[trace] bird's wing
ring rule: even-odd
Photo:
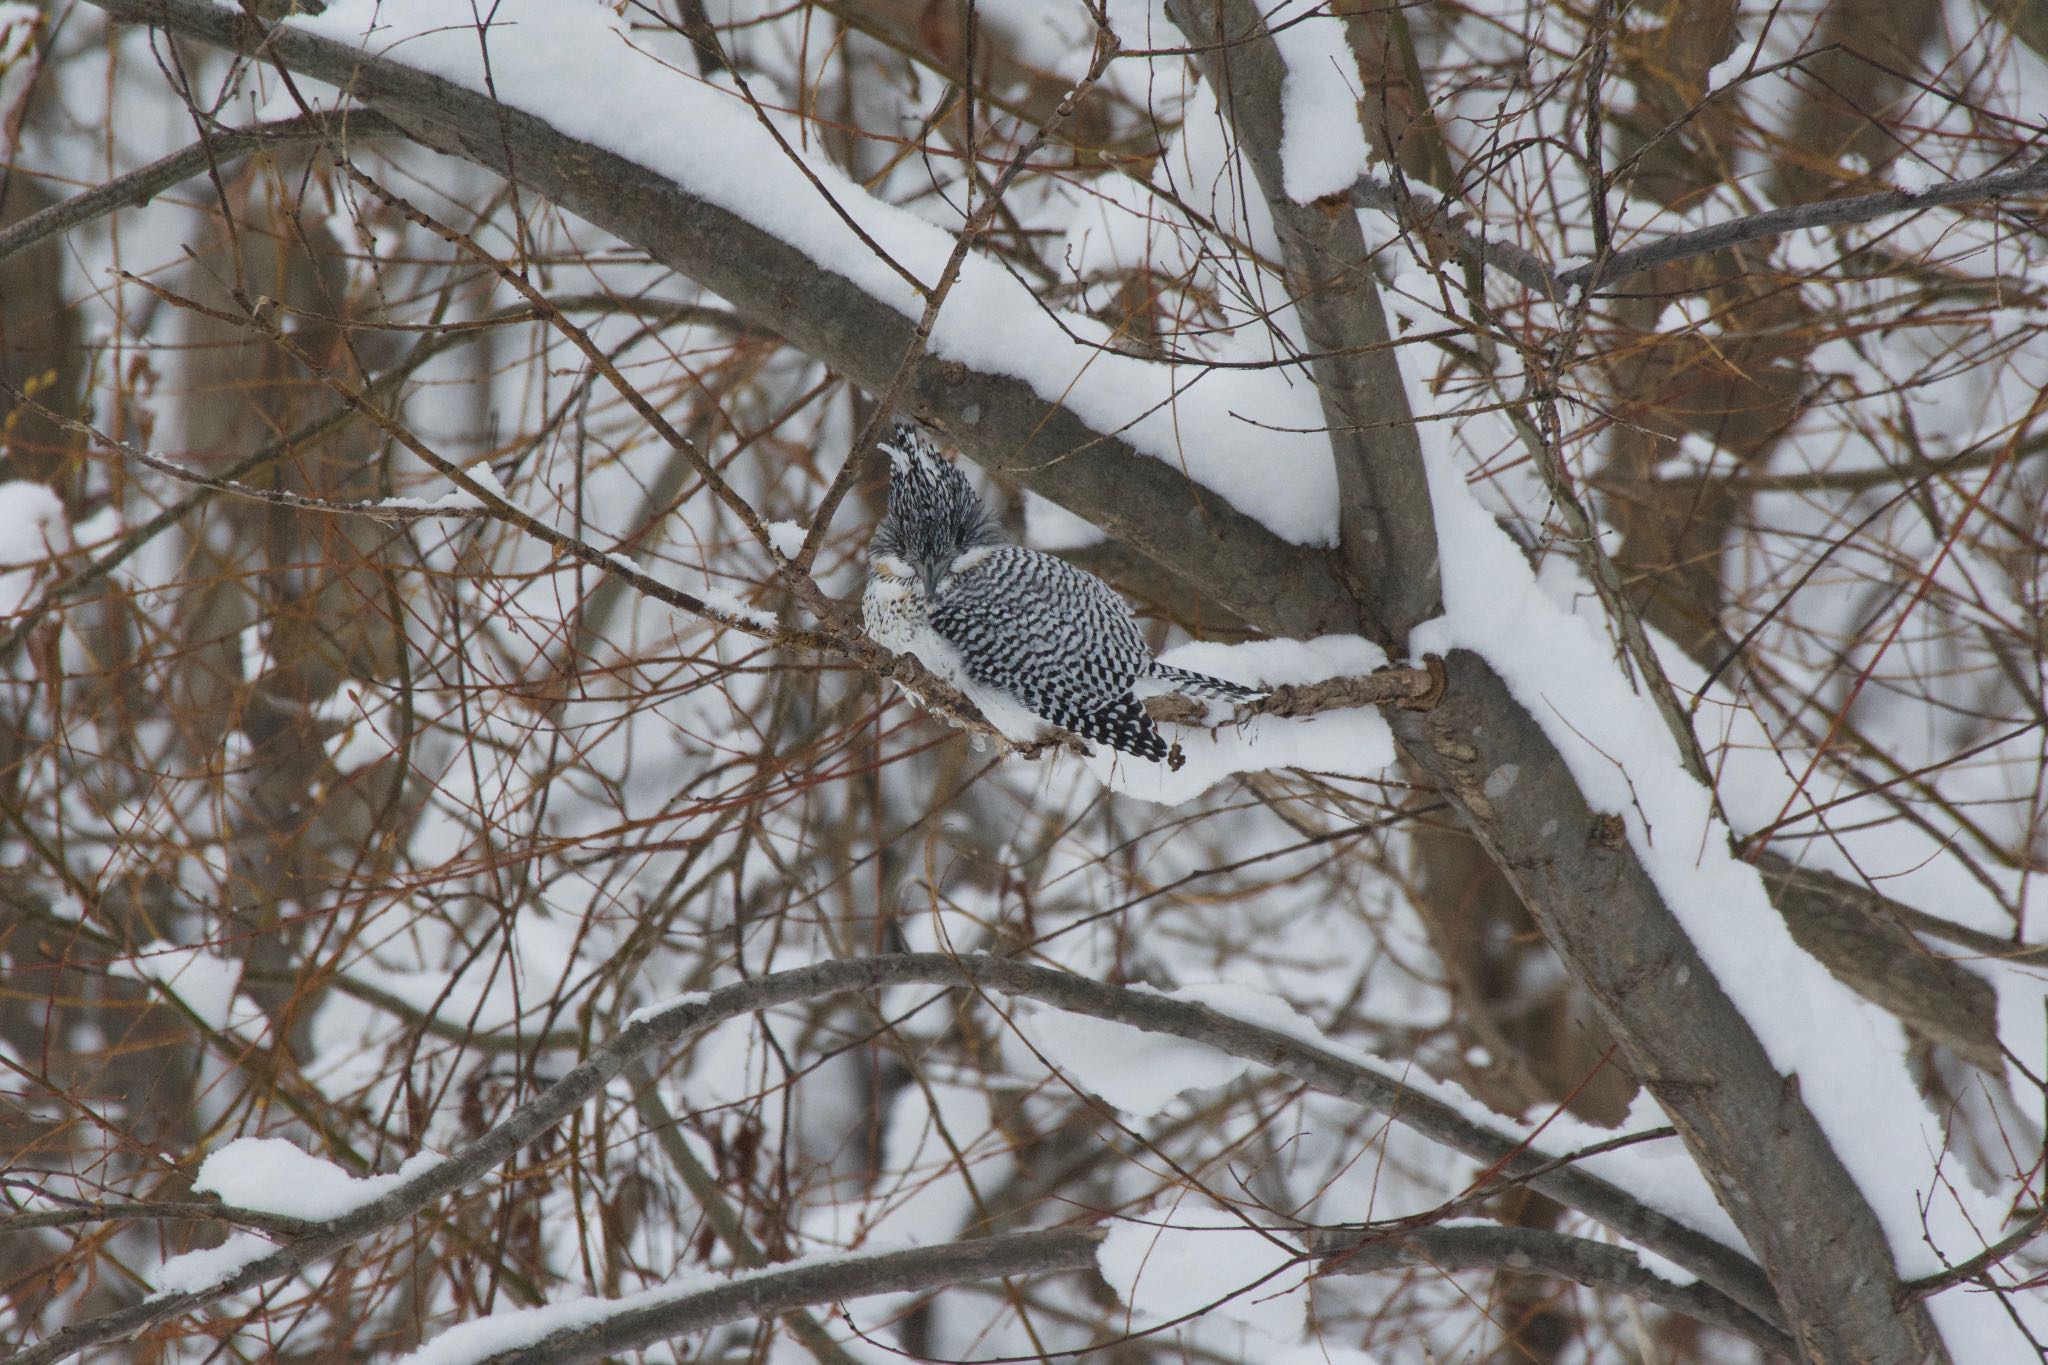
[[[1167,748],[1130,689],[1153,660],[1126,603],[1103,581],[1055,557],[1016,546],[1004,546],[971,569],[958,573],[935,601],[929,617],[932,628],[958,651],[969,677],[978,684],[1007,691],[1038,716],[1081,735],[1150,759],[1163,756]]]

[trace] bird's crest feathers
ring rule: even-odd
[[[907,420],[900,420],[895,423],[891,432],[877,444],[890,458],[893,475],[915,467],[946,463],[934,444],[915,423]]]
[[[912,563],[937,568],[951,563],[954,557],[975,546],[1001,544],[1005,539],[964,474],[945,458],[924,431],[912,422],[900,421],[878,445],[891,459],[891,474],[887,512],[870,554],[885,552],[901,555]]]

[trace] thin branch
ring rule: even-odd
[[[894,419],[896,407],[925,355],[941,309],[957,281],[968,254],[990,226],[1004,195],[1056,129],[1069,120],[1082,99],[1094,88],[1118,50],[1118,41],[1106,25],[1097,25],[1093,59],[1086,75],[1067,95],[1007,165],[957,235],[938,282],[928,292],[922,315],[888,386],[878,397],[873,410],[842,468],[819,502],[810,528],[792,563],[794,570],[807,578],[838,506],[851,487],[865,452],[879,437],[885,425]]]
[[[1316,1236],[1311,1252],[1324,1260],[1318,1274],[1350,1276],[1422,1266],[1448,1273],[1470,1270],[1503,1271],[1560,1277],[1597,1291],[1622,1294],[1743,1337],[1771,1353],[1790,1358],[1799,1354],[1796,1344],[1784,1332],[1703,1283],[1679,1285],[1648,1269],[1632,1249],[1543,1229],[1490,1225],[1431,1226],[1379,1235],[1339,1230]]]
[[[70,1206],[62,1209],[26,1213],[0,1218],[0,1237],[33,1230],[122,1221],[197,1221],[252,1228],[286,1237],[304,1235],[312,1225],[300,1218],[223,1207],[218,1203],[199,1201],[126,1202],[68,1199],[37,1186],[34,1193],[45,1199],[58,1199]],[[11,1176],[0,1184],[16,1187],[30,1183]]]
[[[1980,202],[2048,190],[2048,157],[2024,169],[1950,182],[1917,191],[1891,190],[1769,210],[1617,252],[1596,270],[1592,263],[1559,273],[1557,282],[1566,289],[1597,288],[1657,266],[1812,227],[1848,225],[1926,208]]]
[[[742,1270],[760,1270],[772,1262],[746,1230],[741,1218],[718,1186],[718,1182],[683,1141],[675,1117],[661,1100],[655,1079],[641,1058],[634,1058],[625,1071],[640,1118],[698,1206],[710,1228]],[[859,1365],[812,1315],[796,1308],[784,1319],[801,1344],[823,1365]],[[610,1349],[620,1350],[628,1348],[618,1344]],[[671,1311],[683,1305],[671,1304]]]
[[[303,115],[246,129],[222,130],[150,164],[32,214],[0,233],[0,263],[52,236],[62,234],[123,208],[143,204],[160,192],[219,163],[267,146],[327,140],[337,122],[345,119],[349,137],[400,136],[400,130],[381,114],[358,109],[327,114]]]
[[[1466,263],[1492,267],[1507,274],[1540,295],[1558,300],[1566,292],[1555,273],[1543,260],[1519,244],[1503,239],[1489,238],[1466,227],[1456,203],[1447,197],[1427,204],[1401,186],[1368,174],[1360,177],[1348,190],[1349,201],[1355,206],[1374,209],[1392,217],[1405,228],[1445,239]]]
[[[279,440],[243,458],[182,499],[162,509],[80,570],[52,585],[35,603],[9,616],[7,631],[0,635],[0,664],[12,658],[31,630],[60,605],[107,576],[155,538],[223,493],[222,485],[242,485],[242,480],[333,434],[357,415],[344,403]],[[515,308],[491,315],[472,326],[423,335],[403,357],[363,385],[362,394],[381,402],[430,360],[486,333],[486,325],[538,321],[544,316],[529,308]],[[579,294],[555,298],[555,306],[565,312],[631,312],[691,323],[741,328],[746,324],[729,312],[674,301],[621,299],[601,294]]]
[[[445,223],[385,187],[344,158],[340,166],[351,181],[418,226],[467,253],[492,271],[577,348],[645,423],[688,462],[706,488],[736,516],[756,541],[772,552],[772,542],[757,512],[723,477],[701,449],[674,427],[637,388],[627,382],[611,359],[582,328],[569,320],[523,273],[480,245],[471,235]],[[830,620],[833,615],[809,575],[785,573],[793,590],[821,620]],[[253,320],[281,347],[286,345],[279,330],[252,313]],[[319,374],[319,367],[302,358],[301,362]]]
[[[0,663],[10,660],[29,634],[48,615],[84,589],[101,580],[169,528],[219,495],[216,489],[204,486],[165,508],[78,571],[50,586],[36,603],[11,616],[6,634],[0,636]],[[237,482],[333,434],[354,417],[345,406],[311,421],[279,441],[242,458],[216,478]],[[397,389],[413,372],[457,342],[480,334],[471,331],[451,338],[424,336],[404,357],[363,386],[364,394],[380,399]]]
[[[717,1287],[681,1294],[669,1288],[619,1301],[614,1312],[589,1324],[553,1332],[523,1347],[479,1358],[478,1365],[575,1365],[627,1352],[724,1323],[775,1316],[803,1306],[893,1292],[914,1292],[1011,1276],[1047,1274],[1093,1267],[1100,1233],[1062,1229],[1008,1234],[938,1246],[826,1261],[740,1275]],[[493,1315],[494,1322],[518,1314]]]
[[[477,503],[426,503],[414,500],[340,502],[281,489],[265,488],[199,472],[107,434],[90,423],[49,408],[15,386],[0,382],[0,391],[18,407],[41,417],[59,429],[85,436],[105,450],[186,485],[266,505],[339,516],[360,517],[393,526],[420,520],[493,518],[491,510]]]
[[[1920,191],[1891,190],[1772,209],[1618,251],[1605,259],[1557,271],[1523,246],[1469,229],[1456,203],[1447,196],[1430,203],[1377,176],[1362,176],[1347,192],[1351,204],[1384,212],[1408,228],[1442,238],[1462,259],[1498,270],[1547,298],[1559,301],[1574,290],[1595,290],[1668,263],[1706,255],[1811,227],[1844,226],[1928,208],[1985,202],[2048,190],[2048,158],[2026,168],[1939,184]]]
[[[1989,1271],[2002,1260],[2020,1250],[2048,1230],[2048,1204],[2044,1204],[2030,1215],[2010,1234],[1988,1247],[1979,1255],[1941,1272],[1901,1284],[1902,1295],[1909,1300],[1921,1300],[1958,1285],[1975,1281],[1988,1282]]]

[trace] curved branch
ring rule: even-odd
[[[67,1327],[1,1361],[0,1365],[48,1365],[96,1344],[116,1340],[307,1267],[448,1197],[504,1162],[603,1090],[635,1058],[655,1048],[672,1046],[729,1020],[829,995],[907,985],[965,987],[1020,997],[1150,1032],[1178,1036],[1269,1067],[1318,1090],[1377,1111],[1487,1165],[1497,1178],[1519,1181],[1607,1225],[1626,1239],[1674,1261],[1761,1317],[1775,1314],[1771,1290],[1754,1265],[1737,1252],[1650,1208],[1619,1187],[1573,1166],[1573,1154],[1548,1154],[1532,1148],[1526,1135],[1480,1123],[1460,1106],[1339,1050],[1198,1005],[1006,959],[901,954],[821,964],[757,977],[658,1010],[642,1011],[622,1032],[475,1142],[345,1216],[314,1225],[314,1230],[205,1288],[161,1295]]]
[[[725,1323],[776,1316],[805,1306],[886,1293],[919,1291],[1013,1276],[1045,1274],[1093,1267],[1100,1232],[1061,1229],[1007,1234],[931,1247],[831,1260],[743,1274],[715,1287],[680,1293],[668,1287],[613,1302],[597,1320],[552,1331],[522,1347],[477,1358],[478,1365],[572,1365],[601,1359]],[[526,1315],[545,1322],[551,1306],[479,1319],[497,1326]]]
[[[323,140],[332,134],[327,117],[302,115],[252,128],[220,131],[150,164],[32,214],[0,232],[0,263],[50,237],[62,234],[123,208],[143,204],[160,192],[207,169],[210,165],[238,158],[262,147]],[[401,130],[382,116],[367,110],[349,115],[349,130],[354,137],[396,136]]]
[[[1324,1259],[1319,1275],[1358,1275],[1409,1267],[1426,1267],[1446,1273],[1468,1270],[1506,1271],[1559,1277],[1597,1291],[1623,1294],[1745,1338],[1774,1355],[1796,1357],[1797,1346],[1782,1330],[1701,1282],[1681,1286],[1649,1270],[1631,1249],[1544,1229],[1491,1225],[1430,1226],[1366,1237],[1340,1230],[1317,1236],[1312,1251]]]

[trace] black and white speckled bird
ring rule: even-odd
[[[943,457],[917,425],[901,421],[880,444],[893,465],[886,513],[876,528],[868,552],[870,574],[863,600],[864,626],[886,648],[912,654],[967,695],[1001,733],[1020,743],[1042,738],[1048,723],[1146,760],[1166,760],[1170,750],[1139,698],[1167,693],[1237,702],[1257,698],[1259,691],[1155,661],[1125,601],[1103,580],[1051,555],[1009,543],[963,474]]]

